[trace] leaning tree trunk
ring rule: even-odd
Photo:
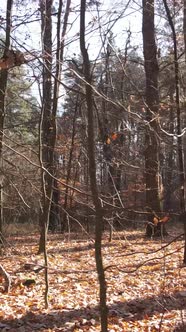
[[[143,25],[142,29],[143,33],[143,45],[144,59],[146,79],[146,118],[147,122],[146,129],[146,135],[145,166],[146,195],[146,204],[148,208],[156,213],[160,212],[159,185],[159,144],[156,133],[157,133],[157,118],[159,106],[158,79],[158,75],[159,71],[157,57],[157,49],[155,39],[154,14],[154,0],[143,0]],[[152,235],[147,232],[150,236]]]
[[[106,283],[102,255],[102,241],[103,219],[103,213],[101,203],[99,197],[96,175],[95,147],[94,125],[93,102],[92,78],[91,76],[89,56],[85,44],[85,22],[86,0],[81,0],[80,21],[80,44],[81,52],[83,60],[84,76],[86,81],[86,102],[87,106],[88,128],[88,146],[89,168],[90,188],[91,186],[92,197],[95,208],[96,218],[95,243],[95,257],[98,276],[100,291],[99,295],[100,297],[100,303],[101,325],[101,332],[107,332],[107,319],[108,311],[106,301]]]

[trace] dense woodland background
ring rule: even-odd
[[[138,39],[133,31],[135,25],[132,15],[131,24],[127,17],[132,11],[136,11],[136,31],[140,26],[142,15],[140,4],[120,3],[122,9],[113,11],[111,7],[92,1],[87,4],[86,34],[90,63],[90,73],[93,98],[94,142],[96,169],[96,178],[100,199],[104,208],[104,219],[108,225],[112,219],[122,226],[137,220],[146,220],[145,212],[150,208],[157,213],[161,211],[179,214],[183,208],[181,188],[185,171],[184,161],[185,147],[184,141],[185,125],[185,88],[184,75],[185,67],[183,2],[169,2],[168,9],[173,27],[173,33],[164,5],[157,2],[155,6],[157,25],[153,27],[153,2],[143,8],[143,14],[148,16],[147,22],[143,19],[143,34],[138,31]],[[6,57],[7,49],[22,52],[27,63],[19,67],[13,63],[8,70],[6,86],[4,76],[6,70],[1,70],[2,93],[1,98],[3,141],[1,151],[2,158],[1,177],[2,196],[1,231],[10,223],[24,223],[38,225],[42,201],[42,172],[41,162],[45,166],[42,154],[46,144],[50,154],[52,148],[52,172],[53,178],[52,189],[53,193],[50,216],[50,227],[54,230],[62,231],[73,225],[74,230],[85,224],[93,225],[94,215],[88,171],[89,166],[88,145],[88,117],[87,113],[83,58],[79,46],[79,3],[66,4],[54,3],[50,9],[51,18],[45,17],[44,3],[23,4],[15,2],[12,7],[11,28],[9,32],[8,17],[1,18],[1,53]],[[51,20],[50,32],[44,25],[46,20]],[[55,137],[54,145],[47,136]],[[123,29],[122,40],[118,28]],[[77,29],[73,38],[71,29]],[[24,11],[24,22],[21,16]],[[73,24],[72,19],[78,21]]]
[[[167,214],[182,232],[182,225],[186,224],[185,213],[186,129],[186,4],[185,0],[142,1],[97,1],[45,0],[31,1],[7,0],[6,5],[1,3],[0,30],[0,232],[1,247],[6,248],[6,239],[13,234],[19,235],[33,232],[40,235],[38,253],[44,253],[45,265],[45,282],[48,283],[47,266],[47,233],[74,233],[95,234],[95,255],[100,291],[101,330],[107,332],[106,284],[102,256],[102,235],[109,231],[110,242],[114,233],[125,230],[129,227],[143,229],[144,234],[147,223],[146,237],[167,235],[164,226],[154,235],[154,217],[161,221]],[[183,262],[186,263],[186,249],[183,255]],[[46,286],[45,303],[47,307],[47,290]]]

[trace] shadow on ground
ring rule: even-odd
[[[36,311],[31,311],[24,315],[19,319],[15,319],[1,320],[0,325],[0,331],[5,331],[7,330],[13,332],[25,331],[29,332],[34,331],[43,331],[47,329],[50,329],[54,331],[64,331],[69,332],[74,330],[75,323],[77,327],[86,326],[90,326],[99,321],[99,314],[98,307],[90,307],[89,306],[76,309],[63,308],[53,311],[52,310],[48,313],[39,313]],[[154,314],[170,312],[172,310],[180,310],[180,319],[174,332],[182,332],[186,331],[186,322],[181,322],[181,312],[184,312],[186,308],[186,297],[181,297],[178,292],[173,294],[148,297],[146,298],[138,298],[125,302],[119,301],[109,306],[109,317],[113,317],[127,321],[139,321],[147,317],[152,317]]]

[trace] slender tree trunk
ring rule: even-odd
[[[61,17],[63,5],[63,0],[60,0],[59,3],[58,13],[57,26],[57,41],[56,62],[56,69],[54,81],[54,89],[53,104],[52,113],[53,119],[56,119],[58,105],[59,91],[61,77],[62,67],[64,55],[64,46],[65,38],[67,27],[68,19],[70,10],[71,0],[67,0],[66,3],[65,13],[64,16],[63,25],[61,28]],[[53,175],[54,173],[56,177],[57,175],[57,171],[54,165],[53,166]],[[55,147],[56,137],[56,132],[55,135],[55,140],[53,143],[53,148]],[[70,167],[70,171],[71,173],[71,165]],[[56,128],[56,124],[55,122],[55,126]],[[70,173],[69,175],[70,178]],[[58,218],[59,220],[59,215]]]
[[[52,21],[51,17],[52,5],[53,0],[46,0],[48,1],[41,0],[40,5],[41,10],[42,28],[42,38],[44,58],[43,73],[43,88],[42,105],[41,128],[41,163],[52,175],[53,173],[54,155],[54,151],[51,143],[55,136],[55,120],[52,116]],[[40,237],[39,248],[39,253],[44,252],[46,245],[46,238],[49,219],[49,214],[50,210],[52,193],[53,181],[52,177],[42,169],[42,190],[43,194],[42,201],[42,206],[40,218],[41,233]]]
[[[41,232],[38,253],[44,252],[45,268],[45,281],[46,285],[45,290],[45,307],[48,308],[48,264],[46,244],[47,242],[47,236],[49,220],[54,181],[53,176],[56,175],[55,158],[56,130],[56,118],[59,94],[59,86],[60,82],[64,48],[64,40],[66,32],[68,18],[70,5],[71,0],[67,0],[66,9],[62,31],[61,30],[61,18],[63,2],[62,0],[59,1],[57,20],[57,38],[56,63],[54,82],[52,80],[53,75],[52,70],[52,12],[53,0],[40,0],[42,30],[43,60],[43,78],[42,111],[40,129],[41,127],[40,146],[40,161],[42,168],[42,188],[43,194],[41,208],[40,220]]]
[[[74,113],[72,129],[72,133],[70,150],[68,163],[67,168],[67,173],[66,182],[67,186],[65,190],[64,204],[63,208],[64,208],[62,215],[61,228],[62,233],[64,230],[65,232],[67,220],[67,214],[66,212],[68,204],[68,199],[69,195],[68,194],[69,190],[68,186],[71,174],[72,165],[73,157],[74,146],[76,131],[76,122],[78,106],[78,95],[77,98]]]
[[[53,176],[54,155],[54,151],[52,143],[55,138],[55,121],[52,117],[52,56],[52,20],[51,16],[52,12],[52,0],[41,0],[40,3],[41,12],[42,30],[42,39],[44,59],[43,72],[43,82],[42,105],[41,123],[40,154],[40,161],[42,168],[42,192],[43,192],[41,205],[40,224],[41,229],[39,247],[38,253],[44,253],[45,271],[45,291],[44,296],[45,304],[45,308],[48,308],[48,291],[49,287],[48,274],[47,241],[47,236],[50,210],[52,194],[53,182],[53,178],[49,175],[52,174]],[[45,169],[49,172],[45,172],[44,168]]]
[[[186,221],[185,200],[185,191],[184,187],[185,183],[184,164],[183,155],[183,148],[181,132],[181,113],[180,104],[179,73],[178,52],[177,46],[177,42],[176,33],[172,17],[166,0],[163,0],[169,24],[172,32],[172,36],[174,49],[174,59],[175,87],[175,97],[177,116],[177,135],[178,157],[179,169],[180,191],[180,202],[181,218],[184,224],[185,235],[185,239],[184,260],[183,258],[185,265],[186,263]]]
[[[157,133],[157,122],[156,118],[158,114],[159,104],[158,81],[158,75],[159,71],[157,59],[157,51],[155,39],[154,14],[154,0],[143,0],[143,45],[144,59],[146,79],[146,119],[148,122],[146,134],[145,169],[146,193],[146,204],[149,209],[156,212],[156,213],[160,212],[159,185],[158,181],[159,173],[159,145],[156,133]]]
[[[107,319],[108,311],[106,303],[106,283],[104,269],[103,265],[102,250],[102,240],[103,218],[103,213],[99,196],[96,175],[95,147],[94,126],[93,101],[92,80],[90,69],[90,63],[88,53],[85,44],[85,18],[86,4],[86,0],[81,0],[80,21],[80,44],[81,52],[83,60],[84,75],[86,82],[86,98],[88,121],[88,147],[89,165],[89,169],[90,185],[94,204],[96,213],[96,219],[95,242],[95,257],[98,276],[100,291],[99,295],[100,297],[100,303],[101,325],[101,332],[107,332]]]
[[[8,76],[8,69],[1,69],[0,76],[0,168],[3,175],[3,143],[4,127],[4,123],[6,107],[6,92]],[[6,33],[5,46],[4,53],[3,57],[5,58],[7,53],[10,48],[10,37],[11,29],[12,23],[11,25],[12,12],[13,0],[7,0],[6,19]],[[0,234],[3,232],[3,183],[3,179],[1,179],[0,188]],[[5,283],[5,292],[8,292],[10,288],[11,282],[10,276],[9,275],[2,265],[0,265],[0,275],[4,277]],[[0,235],[0,241],[4,241],[3,240]]]
[[[3,155],[2,157],[3,149],[3,143],[4,123],[5,114],[6,102],[6,92],[8,76],[8,70],[6,69],[1,69],[0,76],[0,168],[3,175]],[[12,12],[13,0],[7,0],[6,19],[6,35],[5,44],[4,55],[2,56],[6,57],[6,55],[10,47],[10,40],[11,26],[12,26],[11,22]],[[3,181],[3,177],[0,182],[0,233],[4,232],[3,231]]]
[[[58,182],[55,178],[53,182],[52,198],[50,210],[49,221],[49,229],[53,232],[55,232],[56,231],[59,224],[60,204],[60,190],[58,184]]]
[[[41,213],[41,220],[40,224],[42,229],[40,239],[39,248],[39,252],[43,252],[45,240],[44,238],[47,233],[49,220],[53,186],[53,180],[52,176],[56,175],[56,171],[54,153],[56,141],[56,118],[59,94],[59,90],[64,49],[64,41],[66,32],[71,0],[67,0],[63,26],[61,30],[61,17],[63,2],[62,0],[59,1],[59,5],[57,19],[57,39],[56,62],[56,67],[54,79],[54,87],[52,83],[52,8],[53,0],[41,0],[42,25],[43,45],[44,60],[43,73],[43,96],[42,119],[42,155],[41,162],[48,172],[43,172],[43,194],[44,198],[43,203],[43,213]]]
[[[174,141],[172,136],[171,138],[170,136],[168,149],[167,153],[166,168],[166,174],[164,184],[164,195],[163,193],[164,199],[163,210],[166,211],[172,210],[171,209],[171,196],[172,192],[170,188],[170,185],[172,188],[173,172],[173,145]],[[172,135],[174,132],[174,98],[173,96],[174,90],[173,93],[170,93],[170,101],[171,103],[169,117],[169,131]]]

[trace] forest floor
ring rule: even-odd
[[[37,255],[39,235],[8,237],[9,245],[1,258],[1,263],[11,276],[12,282],[9,294],[3,292],[3,279],[0,284],[0,331],[30,332],[39,331],[71,331],[78,332],[87,331],[92,332],[100,330],[98,303],[99,290],[98,286],[94,255],[94,246],[92,241],[81,234],[71,234],[70,237],[59,234],[50,234],[48,242],[49,277],[49,309],[44,309],[44,270],[36,271],[43,263],[43,255]],[[112,242],[108,242],[108,234],[104,235],[103,247],[104,263],[106,274],[108,290],[109,325],[108,331],[112,332],[127,331],[135,332],[174,331],[186,331],[184,324],[186,320],[186,267],[182,265],[183,257],[183,237],[173,241],[174,238],[183,232],[180,225],[176,227],[170,225],[168,229],[169,235],[164,239],[144,239],[144,229],[115,233]],[[28,286],[23,284],[30,279],[36,282]]]

